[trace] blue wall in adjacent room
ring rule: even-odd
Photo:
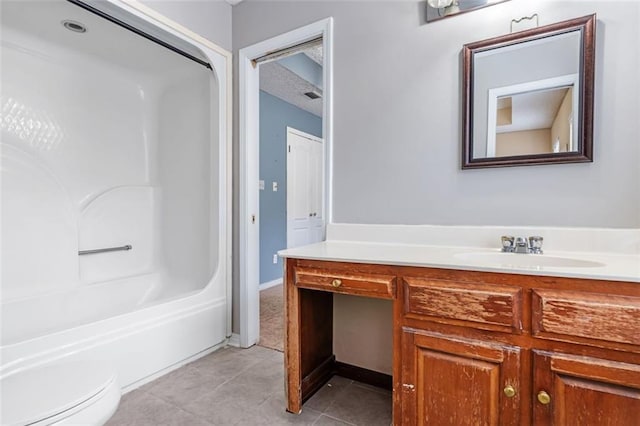
[[[303,53],[298,53],[298,54],[283,58],[278,61],[278,63],[312,84],[322,90],[323,88],[323,70],[322,66],[318,64]]]
[[[260,191],[260,283],[265,283],[282,277],[282,261],[279,257],[277,265],[272,263],[273,255],[286,247],[286,133],[287,126],[322,138],[322,119],[314,115],[260,90],[260,165],[259,179],[264,181],[265,189]],[[278,182],[278,192],[272,192],[272,182]]]

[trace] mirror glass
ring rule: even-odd
[[[464,49],[465,71],[465,121],[463,151],[463,168],[509,166],[548,163],[591,161],[591,145],[593,97],[593,36],[587,36],[587,24],[596,20],[591,16],[466,45]]]

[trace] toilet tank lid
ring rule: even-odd
[[[18,425],[30,424],[58,414],[81,404],[95,396],[116,380],[116,373],[108,364],[98,361],[66,361],[47,364],[18,372],[0,380],[0,390],[1,406],[0,425]]]

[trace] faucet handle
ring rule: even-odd
[[[515,247],[515,237],[511,236],[501,236],[502,247],[502,251],[505,252],[510,252],[514,251]]]
[[[542,254],[543,237],[539,236],[531,236],[527,239],[529,240],[529,244],[530,252],[533,253],[538,254]]]

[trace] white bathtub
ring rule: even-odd
[[[229,54],[133,2],[101,2],[99,8],[210,65],[206,67],[65,0],[2,3],[2,78],[0,96],[2,212],[0,378],[58,360],[102,360],[115,366],[121,387],[130,388],[193,357],[224,344],[230,333],[229,211],[228,172],[229,157],[228,112]],[[81,250],[121,246],[132,245],[132,250],[79,256]],[[87,25],[86,33],[72,33],[60,24],[67,19]]]
[[[181,296],[169,301],[149,302],[146,307],[125,300],[109,301],[115,303],[105,303],[105,299],[100,300],[100,290],[93,293],[84,292],[56,296],[81,304],[79,309],[73,308],[68,311],[79,313],[77,317],[56,317],[54,310],[59,298],[53,298],[48,305],[52,307],[43,309],[41,314],[33,315],[34,306],[27,307],[26,301],[14,308],[9,304],[3,306],[3,324],[19,323],[21,332],[40,336],[21,341],[22,336],[3,332],[3,343],[0,354],[2,361],[0,378],[47,363],[60,360],[98,360],[110,362],[116,369],[119,383],[125,389],[136,386],[147,378],[181,363],[202,352],[224,343],[227,330],[226,297],[215,297],[208,289],[217,286],[224,286],[224,281],[215,277],[208,288],[195,294]],[[52,320],[43,327],[41,320]],[[77,326],[81,320],[87,324]],[[101,315],[102,320],[94,320]],[[117,285],[128,283],[124,281]]]

